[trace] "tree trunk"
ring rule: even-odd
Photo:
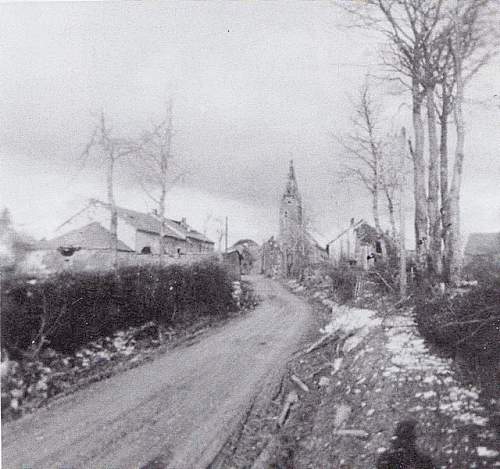
[[[422,99],[420,93],[418,79],[414,77],[412,89],[412,98],[413,104],[412,108],[413,122],[415,137],[415,147],[413,151],[414,177],[415,217],[416,266],[418,276],[417,280],[420,282],[427,271],[428,220],[426,184],[426,167],[424,157],[424,129],[421,111],[422,105]]]
[[[373,191],[372,192],[372,208],[374,220],[375,227],[378,233],[382,235],[382,230],[380,222],[379,203],[379,193],[377,185],[375,185],[375,187]]]
[[[405,238],[406,237],[405,220],[405,187],[406,183],[405,178],[405,170],[404,170],[406,158],[406,129],[403,127],[401,131],[400,143],[400,147],[402,166],[402,178],[399,186],[400,190],[400,210],[399,214],[400,218],[399,249],[399,266],[400,270],[399,275],[399,279],[400,295],[401,299],[405,299],[407,292],[407,274]]]
[[[440,178],[441,200],[442,237],[444,254],[443,271],[443,278],[447,283],[449,280],[448,243],[448,232],[450,223],[449,219],[448,182],[448,122],[450,99],[445,82],[442,87],[442,112],[440,116],[440,125],[441,129],[440,138]]]
[[[166,156],[162,153],[161,158],[160,176],[162,181],[161,188],[160,197],[158,206],[159,210],[160,223],[159,256],[159,262],[160,266],[163,265],[164,255],[164,249],[165,225],[165,205],[167,189],[166,185],[167,183],[167,165]]]
[[[110,232],[111,236],[110,243],[113,270],[116,272],[118,265],[118,239],[117,235],[118,221],[116,203],[115,203],[113,186],[114,174],[114,166],[115,160],[114,155],[112,152],[106,157],[108,158],[107,181],[107,196],[111,214],[110,223]]]
[[[164,248],[165,226],[165,209],[166,191],[166,187],[162,187],[159,203],[160,230],[159,249],[159,266],[163,265],[164,255]]]
[[[450,283],[454,285],[458,284],[460,277],[461,263],[460,226],[460,193],[461,187],[464,155],[465,127],[463,112],[464,86],[462,64],[463,58],[460,41],[459,15],[457,10],[455,21],[455,35],[453,48],[454,60],[454,70],[456,86],[456,94],[454,106],[454,112],[457,137],[454,167],[449,199],[450,230],[448,239],[450,279]]]
[[[397,232],[394,209],[394,203],[388,189],[386,187],[384,190],[386,196],[388,212],[389,214],[389,220],[391,228],[391,235],[394,241],[397,239]]]
[[[434,103],[434,89],[429,86],[426,90],[426,100],[427,118],[429,142],[429,160],[428,193],[429,234],[429,251],[431,263],[431,270],[432,277],[439,278],[442,273],[441,229],[441,219],[439,207],[440,201],[439,168],[439,163],[440,159],[438,146],[436,124],[436,115]]]

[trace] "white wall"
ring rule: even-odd
[[[72,218],[71,221],[65,224],[55,231],[54,236],[59,236],[69,231],[83,227],[93,222],[98,222],[105,228],[109,230],[110,228],[110,211],[99,205],[91,205],[77,215]],[[117,235],[119,240],[126,244],[129,248],[134,249],[136,248],[136,229],[118,217]]]

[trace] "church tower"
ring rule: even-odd
[[[279,218],[280,222],[279,229],[279,236],[278,240],[285,251],[295,251],[301,248],[303,237],[303,223],[302,202],[297,183],[292,159],[290,163],[288,176],[285,190],[281,199]]]

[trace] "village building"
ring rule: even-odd
[[[104,251],[109,250],[112,242],[111,232],[105,228],[98,222],[92,222],[87,225],[67,232],[52,239],[39,242],[37,248],[41,250],[55,250],[60,252],[64,256],[70,257],[75,252],[82,250],[91,251]],[[117,248],[119,252],[135,252],[132,248],[128,246],[122,241],[118,239]]]
[[[327,257],[326,249],[322,248],[307,230],[304,221],[304,215],[301,195],[298,186],[293,161],[290,161],[289,171],[284,191],[280,201],[279,216],[279,230],[277,240],[273,237],[262,245],[262,272],[267,275],[274,276],[298,277],[305,268],[326,259]]]
[[[117,229],[117,234],[119,245],[139,254],[151,254],[158,255],[160,251],[160,238],[161,222],[160,217],[153,213],[144,213],[121,207],[116,207],[118,220]],[[92,198],[88,205],[58,227],[57,232],[63,233],[49,242],[49,244],[65,243],[69,240],[77,241],[80,235],[84,245],[92,240],[95,234],[99,233],[101,242],[105,237],[103,230],[110,232],[106,228],[110,223],[110,205]],[[214,251],[214,243],[203,234],[195,230],[188,225],[184,217],[180,221],[169,219],[164,220],[164,233],[163,246],[164,254],[175,256],[186,254],[193,254],[208,253]],[[99,224],[101,228],[97,228],[95,224]]]
[[[343,263],[350,265],[355,265],[367,269],[384,257],[384,244],[383,240],[375,228],[362,219],[357,222],[351,218],[350,225],[331,241],[327,245],[327,250],[330,261],[335,265],[339,265]]]
[[[492,261],[497,262],[500,266],[500,233],[471,233],[468,238],[464,253],[464,263],[468,264],[474,261]]]

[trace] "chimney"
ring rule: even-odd
[[[186,222],[186,217],[182,217],[181,220],[181,226],[186,229],[188,228],[187,221]]]

